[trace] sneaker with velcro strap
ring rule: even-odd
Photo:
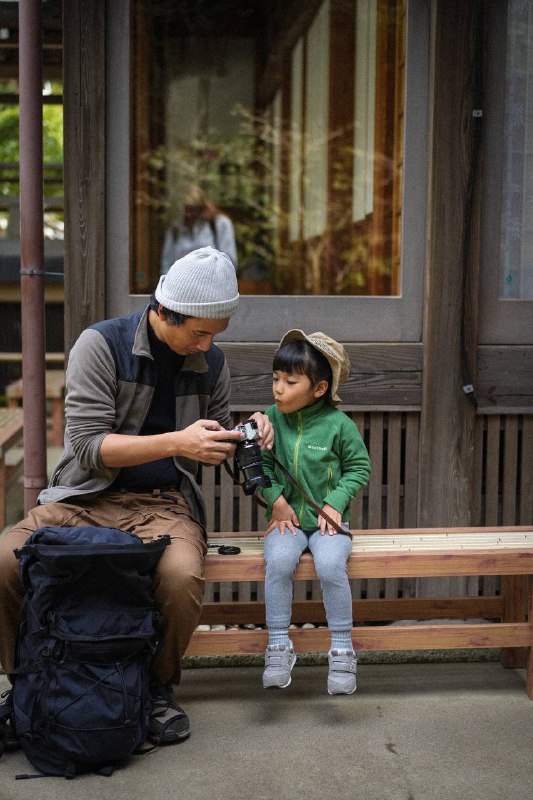
[[[265,655],[265,668],[263,674],[263,686],[265,689],[270,688],[287,688],[291,682],[291,672],[296,662],[296,657],[292,643],[290,641],[288,645],[269,645],[266,650]]]
[[[353,650],[338,650],[334,649],[329,651],[328,658],[329,668],[327,684],[328,694],[332,695],[337,694],[352,694],[356,689],[356,679],[357,659]]]

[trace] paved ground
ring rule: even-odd
[[[360,664],[358,693],[349,697],[329,697],[325,692],[325,666],[296,666],[291,686],[285,691],[264,692],[260,683],[260,667],[187,669],[178,696],[192,720],[193,733],[187,742],[139,757],[109,778],[86,776],[70,781],[56,778],[16,781],[15,773],[33,771],[21,753],[4,755],[0,764],[0,800],[219,800],[323,800],[331,798],[391,800],[530,800],[533,796],[533,702],[526,697],[524,671],[505,670],[497,663]],[[8,682],[1,676],[0,689]]]

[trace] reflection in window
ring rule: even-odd
[[[301,237],[302,179],[302,159],[301,150],[302,146],[303,106],[303,42],[301,38],[296,44],[291,55],[291,102],[290,157],[289,161],[290,167],[289,229],[289,237],[291,242],[298,241]]]
[[[237,238],[239,287],[243,293],[339,295],[356,294],[394,295],[399,293],[402,195],[405,0],[312,0],[308,2],[263,0],[208,0],[201,4],[164,0],[149,4],[136,0],[132,22],[134,59],[131,70],[132,168],[131,282],[133,292],[149,292],[158,275],[162,245],[169,227],[183,224],[185,190],[192,184],[202,187],[219,211],[231,218]]]
[[[533,12],[530,3],[517,0],[509,0],[508,13],[504,151],[504,175],[503,179],[500,296],[507,299],[533,299]]]
[[[362,222],[373,210],[374,125],[376,76],[375,69],[376,47],[376,0],[360,0],[357,5],[356,18],[355,73],[354,154],[353,193],[353,222]]]

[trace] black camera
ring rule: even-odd
[[[261,450],[256,441],[259,437],[258,430],[258,426],[255,420],[249,419],[240,424],[233,429],[242,432],[246,438],[236,443],[235,459],[238,467],[244,476],[243,491],[245,495],[252,495],[257,487],[270,487],[271,483],[270,478],[264,474]]]

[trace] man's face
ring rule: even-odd
[[[219,319],[187,318],[182,325],[170,325],[159,311],[158,321],[154,328],[156,336],[178,355],[190,355],[200,352],[207,352],[211,346],[215,335],[224,331],[229,323],[229,318]]]

